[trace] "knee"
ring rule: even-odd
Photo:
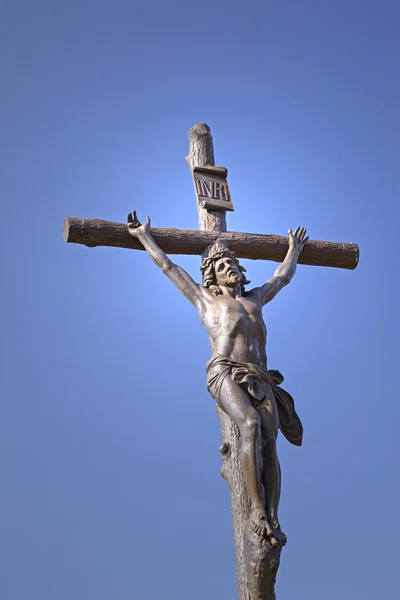
[[[254,414],[247,417],[244,421],[240,430],[241,436],[243,437],[252,436],[250,437],[257,436],[260,432],[260,420],[256,411]]]

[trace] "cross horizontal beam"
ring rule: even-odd
[[[224,232],[220,233],[202,230],[183,230],[171,228],[151,228],[152,235],[159,246],[168,254],[201,255],[207,247],[217,239],[223,240],[235,254],[237,258],[260,259],[281,262],[285,257],[288,247],[288,238],[280,236],[237,232]],[[73,217],[67,217],[64,222],[63,235],[66,242],[78,243],[90,247],[103,246],[145,250],[138,240],[129,235],[126,224],[112,222],[96,219],[84,219]],[[348,269],[355,269],[359,259],[359,249],[357,245],[352,243],[343,243],[309,240],[299,257],[299,263],[308,265],[332,267]]]

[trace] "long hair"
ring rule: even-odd
[[[239,268],[241,275],[241,283],[240,281],[242,295],[246,295],[245,285],[250,283],[244,274],[246,270],[239,262],[232,251],[221,241],[216,241],[210,249],[208,257],[204,259],[202,266],[200,268],[202,272],[203,286],[209,289],[213,295],[218,295],[222,293],[219,287],[217,280],[215,268],[215,263],[218,259],[226,257],[232,258]]]

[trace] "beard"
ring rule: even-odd
[[[235,285],[241,282],[241,276],[236,273],[233,273],[228,276],[225,284],[222,285]]]

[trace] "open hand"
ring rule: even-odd
[[[128,230],[131,235],[136,238],[140,238],[141,236],[145,235],[149,232],[150,226],[150,219],[151,218],[147,217],[145,223],[141,224],[137,217],[136,211],[132,211],[134,212],[129,213],[127,217]]]
[[[289,249],[293,248],[297,250],[299,254],[302,250],[307,241],[308,241],[309,237],[305,237],[306,233],[306,229],[304,228],[297,227],[294,233],[291,231],[290,227],[288,231],[289,237]]]

